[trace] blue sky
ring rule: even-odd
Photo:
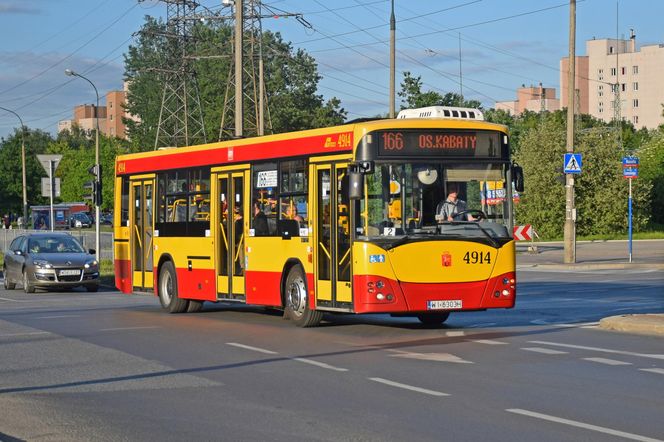
[[[541,83],[546,87],[559,87],[558,61],[568,53],[569,6],[566,0],[395,0],[397,24],[397,90],[405,70],[421,76],[426,90],[459,92],[459,41],[460,37],[463,92],[467,98],[480,100],[487,108],[497,101],[514,99],[517,86]],[[18,0],[0,0],[0,105],[18,112],[27,126],[55,133],[58,120],[70,118],[74,105],[95,102],[94,90],[84,80],[64,76],[66,67],[83,73],[95,83],[102,97],[108,90],[121,89],[124,70],[122,56],[147,15],[166,16],[165,4],[154,0]],[[322,77],[318,91],[325,97],[339,97],[350,118],[377,115],[388,110],[388,84],[389,0],[263,0],[268,9],[301,14],[312,27],[308,28],[292,18],[270,18],[263,21],[263,28],[278,32],[295,47],[301,47],[317,59]],[[664,12],[664,0],[619,0],[619,34],[628,38],[630,29],[635,29],[638,45],[664,43],[664,28],[660,25]],[[616,34],[616,0],[577,0],[577,55],[585,54],[585,41],[594,38],[613,38]],[[0,112],[0,136],[7,136],[19,124],[13,115]],[[219,10],[222,0],[197,0],[205,6]]]

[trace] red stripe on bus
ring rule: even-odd
[[[132,174],[144,172],[222,164],[242,163],[252,161],[291,156],[311,155],[323,153],[351,152],[353,144],[353,132],[342,132],[296,139],[289,139],[238,146],[213,148],[204,150],[175,152],[171,151],[162,152],[162,155],[133,159],[119,160],[117,170],[118,174]],[[343,147],[339,147],[338,139],[341,134],[347,135],[347,142],[343,143]]]
[[[131,263],[129,260],[114,259],[115,281],[115,285],[117,289],[126,294],[132,294],[132,286]]]
[[[210,301],[217,301],[216,280],[216,273],[214,269],[194,269],[190,270],[186,268],[177,268],[178,297],[184,299],[192,299]]]
[[[382,277],[377,277],[369,275],[354,275],[354,285],[355,313],[406,312],[420,312],[427,311],[427,301],[452,300],[462,300],[462,310],[469,310],[495,308],[513,308],[515,303],[515,283],[511,282],[515,280],[515,273],[507,273],[482,281],[454,283],[415,283],[399,282]],[[376,289],[376,283],[380,279],[384,285],[381,289]],[[384,296],[383,300],[378,300],[378,292]],[[503,290],[507,290],[508,294],[503,294]],[[388,295],[392,295],[392,300],[388,299]]]
[[[269,272],[247,271],[245,275],[246,299],[246,304],[252,304],[274,306],[281,306],[281,286],[282,272]]]

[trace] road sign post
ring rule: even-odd
[[[51,231],[55,230],[54,229],[54,218],[53,203],[55,186],[54,179],[54,173],[58,166],[61,159],[62,159],[62,155],[36,155],[39,161],[48,175],[49,184],[50,190],[49,194],[50,198],[50,223]]]
[[[623,157],[622,161],[623,171],[623,178],[627,179],[629,183],[628,204],[628,248],[629,262],[632,263],[632,248],[633,226],[632,219],[633,215],[632,202],[632,180],[638,178],[639,159],[635,157]]]

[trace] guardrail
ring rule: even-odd
[[[27,229],[0,229],[0,243],[3,251],[7,250],[13,239],[22,234],[31,233],[48,233],[48,231]],[[71,229],[73,230],[57,230],[57,232],[64,232],[76,237],[85,249],[90,249],[95,247],[95,234],[94,230]],[[100,232],[100,242],[99,259],[104,259],[113,260],[113,232]]]

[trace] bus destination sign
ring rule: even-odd
[[[501,152],[500,146],[500,134],[491,132],[457,131],[453,132],[436,130],[425,131],[399,130],[375,132],[373,137],[377,137],[378,151],[378,156],[451,156],[474,157],[499,157]]]

